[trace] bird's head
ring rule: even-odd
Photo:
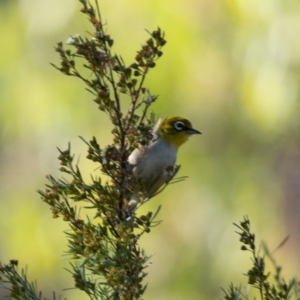
[[[176,116],[169,116],[171,117],[167,117],[164,119],[159,121],[159,122],[156,129],[157,134],[163,138],[166,141],[171,144],[175,145],[177,147],[181,146],[184,142],[186,142],[189,136],[193,134],[200,134],[202,133],[193,128],[191,122],[187,119],[182,117]]]

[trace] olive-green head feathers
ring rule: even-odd
[[[165,141],[178,147],[187,141],[188,137],[193,134],[200,134],[202,133],[193,128],[191,122],[187,119],[182,117],[176,116],[169,116],[171,117],[167,117],[164,119],[159,121],[157,125],[155,130],[157,134],[165,140]]]

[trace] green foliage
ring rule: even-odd
[[[95,9],[88,1],[80,0],[83,13],[88,17],[93,29],[87,38],[76,35],[69,38],[66,46],[59,42],[55,48],[61,59],[60,66],[52,65],[66,75],[78,78],[86,85],[86,89],[92,94],[99,110],[108,116],[112,124],[113,144],[101,147],[95,137],[87,141],[81,138],[87,146],[87,159],[93,161],[104,177],[92,176],[90,180],[84,179],[79,166],[75,162],[70,146],[65,150],[59,150],[60,171],[69,177],[65,179],[57,179],[50,175],[46,176],[49,181],[45,190],[39,192],[43,201],[49,205],[54,218],[61,217],[69,224],[70,228],[66,233],[68,240],[68,254],[74,260],[70,270],[77,288],[83,291],[92,299],[140,299],[144,293],[147,286],[144,282],[149,261],[149,257],[139,245],[140,238],[158,224],[156,217],[159,210],[140,215],[128,208],[128,203],[131,195],[138,191],[143,200],[143,195],[140,183],[132,176],[131,167],[126,160],[132,150],[140,145],[147,145],[151,139],[151,132],[154,122],[154,116],[149,114],[149,107],[158,98],[148,91],[144,85],[145,79],[150,69],[154,68],[158,58],[162,56],[162,48],[166,43],[163,32],[159,29],[149,33],[150,37],[142,46],[131,63],[127,65],[119,55],[113,53],[114,40],[108,33],[102,21],[97,1]],[[254,236],[250,231],[250,221],[246,218],[239,227],[243,250],[252,252],[253,266],[247,273],[249,284],[259,290],[262,299],[290,299],[296,286],[295,280],[286,285],[280,275],[280,268],[275,266],[275,284],[270,282],[270,274],[265,272],[265,256],[269,257],[275,263],[266,246],[264,256],[260,256],[256,249]],[[22,270],[21,275],[16,271],[17,261],[13,260],[8,265],[0,264],[0,282],[11,284],[7,288],[14,299],[44,299],[34,283],[27,281],[26,272]],[[225,294],[224,299],[249,299],[242,291],[242,286],[236,287],[231,284]],[[92,217],[83,216],[81,208],[88,209]],[[178,170],[177,166],[173,171],[172,177]],[[57,299],[54,293],[53,299]]]
[[[246,216],[240,224],[241,225],[233,224],[241,231],[237,232],[240,236],[240,240],[242,243],[241,250],[250,252],[252,256],[252,268],[248,271],[246,275],[248,278],[248,286],[247,291],[251,286],[259,291],[260,297],[261,300],[278,300],[299,299],[299,289],[300,283],[293,279],[288,283],[281,277],[281,267],[277,265],[272,255],[265,244],[262,244],[263,250],[263,255],[259,255],[259,250],[256,250],[255,239],[255,235],[250,230],[250,221]],[[224,299],[227,300],[236,300],[249,299],[248,293],[243,294],[241,291],[241,286],[237,287],[232,284],[230,284],[227,291],[223,290],[225,294]],[[271,261],[275,270],[273,274],[270,272],[266,273],[266,263],[265,258],[268,257]],[[282,246],[287,241],[287,237],[278,247],[277,249]]]
[[[61,59],[61,66],[56,68],[67,75],[79,78],[87,85],[87,89],[95,96],[94,101],[100,110],[106,113],[114,126],[112,130],[114,144],[101,148],[95,137],[88,143],[82,138],[88,147],[87,158],[100,166],[101,172],[110,179],[103,183],[99,176],[91,178],[90,184],[83,179],[78,165],[74,165],[70,147],[65,151],[60,150],[61,172],[66,173],[72,177],[72,181],[55,179],[49,174],[48,178],[50,182],[45,192],[39,191],[44,201],[49,204],[54,217],[62,216],[65,221],[69,222],[71,230],[67,232],[69,243],[69,253],[75,259],[81,259],[81,263],[73,264],[73,275],[76,287],[84,291],[93,299],[139,299],[147,287],[142,281],[146,274],[145,270],[149,258],[138,245],[139,240],[144,233],[150,232],[150,228],[158,224],[154,219],[156,215],[151,212],[140,216],[133,216],[133,212],[128,209],[128,203],[132,194],[137,191],[141,190],[140,185],[132,176],[131,167],[126,160],[135,147],[148,144],[151,138],[151,132],[153,125],[153,117],[147,117],[147,111],[151,104],[156,100],[156,96],[151,95],[144,86],[144,81],[149,70],[155,66],[155,62],[162,54],[161,48],[166,42],[160,29],[150,33],[150,37],[137,54],[134,62],[127,66],[120,56],[112,53],[113,39],[106,32],[103,24],[98,6],[97,10],[86,1],[80,0],[83,6],[81,10],[88,18],[94,29],[90,38],[72,37],[67,42],[72,48],[65,50],[62,43],[58,43],[55,49],[59,54]],[[82,219],[76,207],[72,205],[70,201],[87,203],[94,212],[94,220]],[[79,59],[83,60],[83,66],[93,74],[87,78],[81,74],[77,67]],[[130,98],[130,107],[127,111],[122,109],[122,93]]]
[[[162,55],[162,47],[167,43],[160,28],[150,33],[150,37],[138,52],[134,61],[130,65],[126,65],[121,56],[112,53],[113,41],[103,25],[97,1],[95,9],[88,1],[80,0],[82,7],[81,12],[87,16],[94,29],[89,38],[74,36],[67,41],[68,49],[65,49],[62,43],[58,43],[55,49],[60,55],[61,67],[53,66],[64,74],[81,79],[87,86],[87,90],[94,96],[94,100],[100,111],[107,114],[112,124],[113,144],[102,148],[94,136],[89,143],[82,138],[88,148],[87,159],[92,160],[105,177],[105,182],[99,176],[91,176],[91,182],[87,182],[83,177],[78,165],[74,163],[74,156],[71,152],[71,147],[64,151],[59,150],[60,170],[72,179],[57,179],[47,174],[49,182],[45,191],[39,190],[42,200],[49,205],[54,218],[61,217],[69,224],[70,228],[66,233],[68,240],[68,254],[75,260],[71,271],[77,288],[83,291],[92,299],[140,299],[146,289],[146,285],[143,280],[147,274],[145,270],[148,266],[148,257],[138,244],[141,237],[159,223],[155,218],[159,210],[142,215],[136,215],[134,210],[127,208],[132,194],[138,192],[143,200],[141,184],[132,176],[132,168],[127,161],[130,153],[140,145],[147,145],[152,137],[151,133],[154,122],[153,113],[149,118],[148,109],[157,97],[151,94],[144,86],[144,81],[150,69],[155,67],[156,60]],[[28,292],[26,278],[16,283],[11,290],[11,296],[18,289]],[[78,208],[77,203],[87,209],[93,216],[92,220],[88,217],[82,216]],[[6,270],[15,272],[14,265],[3,266],[2,273]],[[130,109],[124,109],[124,98],[130,99]],[[83,75],[83,68],[88,69],[88,76]],[[25,299],[19,293],[16,299]],[[6,276],[9,282],[13,276]],[[141,201],[137,208],[144,203]]]
[[[16,269],[18,265],[18,260],[11,260],[9,264],[4,264],[0,263],[0,282],[0,288],[6,289],[10,291],[10,296],[15,299],[30,300],[34,299],[35,300],[48,300],[48,298],[42,297],[42,292],[38,291],[37,284],[33,282],[29,282],[27,279],[26,273],[23,269],[20,276]],[[60,299],[56,297],[55,293],[53,291],[53,300]],[[10,287],[4,286],[6,285],[1,284],[2,283],[10,283]]]

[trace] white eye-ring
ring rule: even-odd
[[[184,123],[180,121],[178,121],[174,123],[174,128],[179,131],[182,131],[185,127]]]

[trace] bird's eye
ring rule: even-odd
[[[185,127],[184,123],[180,121],[178,121],[174,123],[174,128],[179,131],[183,130]]]

